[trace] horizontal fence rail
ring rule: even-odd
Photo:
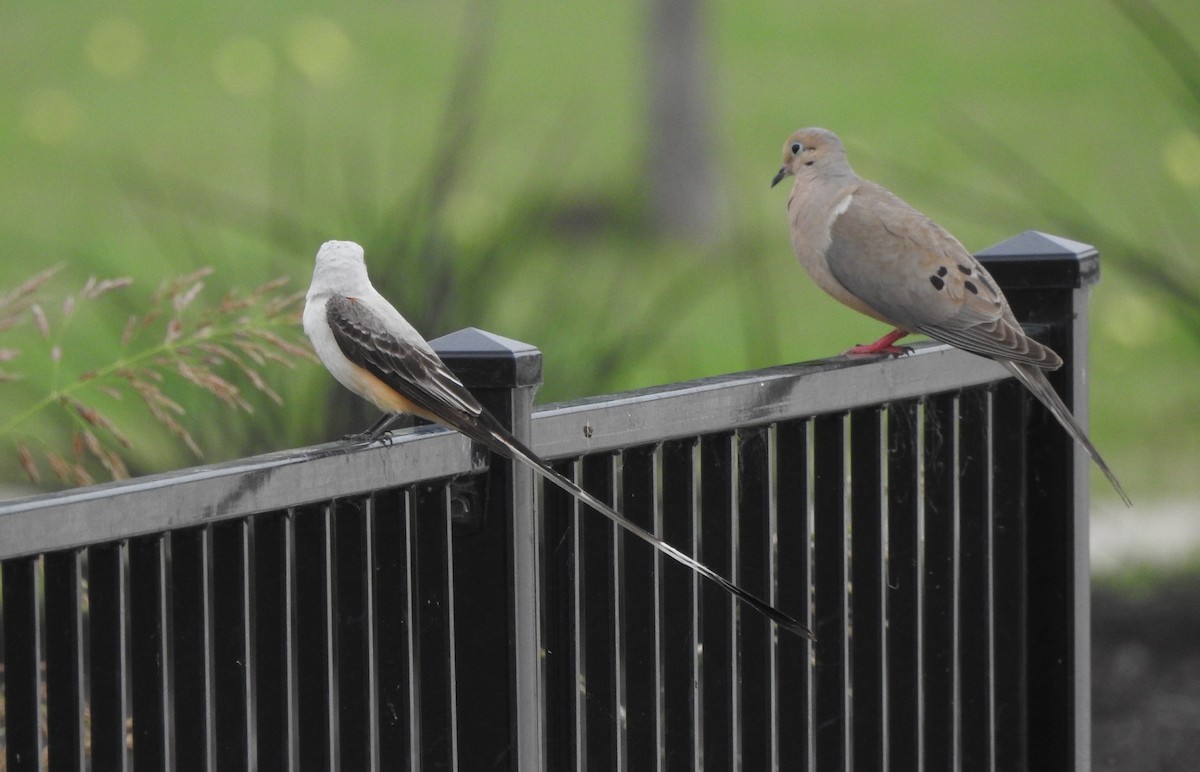
[[[397,433],[389,443],[334,444],[0,504],[5,760],[10,769],[383,769],[947,769],[1084,768],[1088,767],[1086,458],[998,364],[927,343],[900,359],[843,358],[732,375],[531,409],[542,361],[534,348],[472,329],[437,341],[434,346],[496,416],[564,473],[635,521],[813,628],[815,644],[793,637],[572,499],[452,432],[426,426]],[[1029,232],[982,254],[1017,310],[1068,362],[1055,382],[1085,420],[1087,287],[1096,277],[1094,249]]]
[[[0,559],[47,552],[92,541],[98,536],[120,539],[192,525],[203,525],[265,511],[406,485],[440,477],[451,478],[486,471],[490,460],[462,435],[429,425],[395,433],[387,443],[335,443],[97,486],[0,503]],[[939,345],[917,344],[912,355],[893,360],[845,358],[703,379],[671,387],[653,387],[622,395],[586,399],[539,408],[533,415],[534,446],[542,457],[550,459],[619,450],[652,441],[701,435],[733,428],[829,412],[844,412],[862,404],[875,404],[1003,380],[1008,374],[997,364]]]

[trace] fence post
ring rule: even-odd
[[[544,691],[540,652],[539,514],[534,507],[534,479],[526,467],[492,456],[482,513],[471,518],[471,526],[454,535],[455,643],[459,767],[463,769],[492,769],[505,760],[509,770],[540,769],[544,759],[543,704]],[[478,399],[512,433],[527,444],[531,439],[533,397],[542,380],[542,353],[535,347],[470,327],[430,342],[434,349]]]
[[[1027,495],[1024,515],[1026,616],[1024,645],[1027,653],[1027,744],[1030,768],[1090,770],[1091,718],[1090,671],[1089,458],[1048,413],[1030,398],[1027,452]],[[1085,430],[1088,425],[1088,301],[1092,285],[1099,281],[1099,253],[1093,246],[1034,231],[1027,231],[976,254],[1003,289],[1017,317],[1033,337],[1053,348],[1064,359],[1064,366],[1048,377]]]

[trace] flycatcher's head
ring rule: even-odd
[[[370,286],[365,264],[363,248],[357,243],[349,241],[328,241],[321,246],[316,255],[312,289],[339,294],[349,294]]]

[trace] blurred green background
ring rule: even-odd
[[[1092,435],[1138,504],[1200,496],[1200,334],[1171,285],[1200,286],[1191,250],[1200,238],[1200,100],[1116,4],[1099,0],[960,2],[945,0],[811,4],[711,0],[702,7],[698,78],[704,121],[679,147],[699,147],[710,207],[699,226],[672,227],[656,209],[663,190],[688,185],[662,157],[672,140],[652,130],[651,51],[661,50],[646,2],[361,2],[338,7],[309,2],[164,5],[144,2],[5,4],[0,9],[0,228],[8,255],[0,264],[0,288],[12,287],[43,266],[66,262],[65,289],[89,276],[132,275],[138,284],[72,328],[63,378],[113,357],[125,316],[138,311],[161,280],[208,264],[218,269],[210,285],[248,287],[282,273],[304,288],[317,245],[332,237],[362,242],[376,282],[429,339],[470,324],[536,344],[546,355],[546,401],[831,355],[883,333],[880,325],[839,306],[813,287],[791,256],[784,214],[786,191],[767,189],[787,134],[804,125],[823,125],[840,133],[858,172],[891,188],[978,250],[1031,227],[1097,245],[1105,274],[1093,297]],[[321,441],[351,427],[361,416],[343,413],[317,424],[334,384],[316,365],[271,373],[287,402],[282,409],[258,399],[255,418],[229,422],[208,395],[180,395],[208,461]],[[122,420],[137,422],[135,472],[192,464],[184,450],[131,405]],[[1163,0],[1159,5],[1188,41],[1200,41],[1195,0]],[[10,330],[0,343],[23,349],[21,366],[36,372],[47,348],[28,330]],[[38,387],[33,377],[1,386],[8,411]],[[1116,497],[1097,474],[1093,492],[1102,506]]]

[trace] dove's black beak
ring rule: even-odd
[[[788,168],[785,164],[778,172],[773,179],[771,183],[772,188],[782,181],[787,174]]]

